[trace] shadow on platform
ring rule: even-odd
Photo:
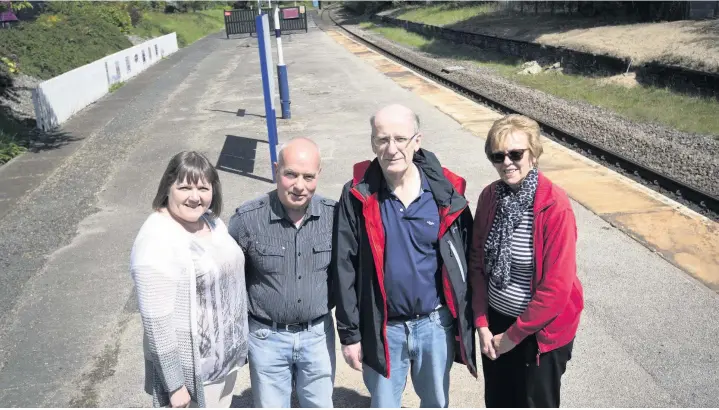
[[[333,393],[333,404],[335,408],[366,408],[370,407],[371,399],[353,390],[343,387],[335,387]],[[240,395],[234,395],[231,406],[233,408],[251,408],[254,406],[251,388],[249,388],[244,390]],[[299,402],[294,391],[291,398],[291,407],[295,408],[299,408]]]
[[[258,140],[249,138],[232,135],[226,135],[226,139],[215,167],[219,170],[269,183],[274,182],[269,178],[259,176],[254,174],[257,147],[258,143],[267,144],[267,141]]]

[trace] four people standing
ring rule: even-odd
[[[449,407],[450,370],[454,362],[463,363],[476,378],[475,329],[479,332],[487,407],[559,407],[560,379],[565,370],[583,306],[582,288],[576,274],[576,226],[569,199],[536,168],[541,150],[538,125],[524,116],[507,116],[494,123],[484,150],[501,178],[482,191],[474,218],[464,196],[465,180],[442,166],[434,153],[423,149],[419,118],[407,107],[392,105],[381,109],[371,119],[371,145],[376,158],[353,165],[353,178],[343,188],[339,203],[315,194],[321,169],[318,145],[306,138],[291,139],[278,153],[276,190],[238,206],[226,229],[220,219],[221,193],[218,172],[198,153],[180,153],[170,162],[153,205],[156,211],[143,225],[133,247],[131,269],[138,291],[145,336],[147,391],[154,396],[154,406],[229,406],[238,368],[248,360],[255,407],[289,407],[293,386],[302,407],[331,407],[335,373],[335,340],[332,310],[336,306],[337,329],[346,363],[362,373],[373,407],[400,407],[408,374],[424,407]]]

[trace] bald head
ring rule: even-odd
[[[278,154],[278,161],[276,165],[277,185],[277,192],[280,200],[289,214],[301,217],[309,204],[317,186],[321,164],[319,148],[313,141],[307,138],[294,138],[283,145]]]
[[[308,138],[302,137],[298,137],[292,139],[281,146],[278,156],[278,166],[281,167],[289,162],[293,162],[293,160],[298,159],[312,163],[316,162],[318,171],[321,165],[321,160],[319,148],[315,142]]]
[[[376,135],[376,131],[379,129],[391,127],[392,128],[406,128],[412,135],[420,131],[420,122],[418,117],[412,110],[405,106],[400,104],[393,104],[384,107],[379,110],[371,117],[370,121],[372,129],[372,135]]]

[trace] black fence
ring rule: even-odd
[[[256,30],[255,18],[258,14],[253,10],[232,10],[228,11],[224,11],[225,26],[227,38],[231,35],[236,34],[254,33]]]
[[[256,10],[241,10],[228,10],[224,11],[225,26],[227,38],[231,35],[238,34],[252,34],[256,33],[256,28],[255,19],[258,14]],[[308,31],[307,16],[305,7],[285,7],[280,9],[279,13],[280,29],[283,31]],[[274,9],[262,9],[263,13],[268,14],[270,26],[270,31],[275,31],[274,16]]]

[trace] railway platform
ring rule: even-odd
[[[93,193],[95,213],[83,217],[76,226],[69,226],[70,244],[51,253],[40,274],[31,278],[19,295],[9,326],[0,333],[0,346],[13,346],[1,356],[4,362],[0,376],[0,402],[13,406],[82,404],[105,407],[147,407],[152,402],[143,391],[142,327],[127,267],[133,239],[149,211],[156,184],[169,158],[180,149],[198,149],[217,162],[226,200],[222,219],[228,221],[236,206],[272,189],[257,46],[254,38],[227,38],[220,32],[184,49],[78,116],[66,126],[81,137],[78,148],[28,196],[58,182],[81,177],[107,156],[111,168]],[[547,139],[541,169],[570,194],[578,225],[578,272],[585,288],[585,307],[573,355],[563,381],[562,405],[570,407],[713,407],[719,404],[719,318],[717,225]],[[444,165],[468,180],[466,195],[473,211],[480,191],[498,177],[483,153],[484,136],[499,114],[449,90],[377,54],[339,32],[325,32],[310,24],[309,32],[283,37],[284,53],[289,72],[292,120],[278,120],[280,143],[294,136],[312,137],[320,146],[324,164],[317,193],[338,199],[342,185],[351,178],[353,163],[372,158],[369,118],[379,107],[398,102],[411,108],[421,117],[424,147],[436,153]],[[360,374],[344,364],[338,344],[335,407],[368,407],[369,399]],[[475,380],[462,365],[452,368],[450,407],[484,407],[481,373]],[[238,377],[233,407],[252,407],[249,373],[245,366]],[[402,405],[415,408],[420,404],[409,382]],[[109,110],[124,121],[89,127],[94,117],[107,119]],[[29,397],[21,388],[29,384],[43,386],[36,397]],[[91,277],[92,292],[69,284]],[[120,104],[145,100],[143,112]],[[25,197],[22,212],[31,216],[35,210]],[[108,156],[114,145],[124,147],[118,155]],[[674,228],[674,221],[683,221],[683,228]],[[81,375],[65,381],[63,374]],[[7,214],[10,218],[22,211],[15,209]],[[100,240],[111,232],[113,241]],[[86,342],[76,343],[78,333]]]

